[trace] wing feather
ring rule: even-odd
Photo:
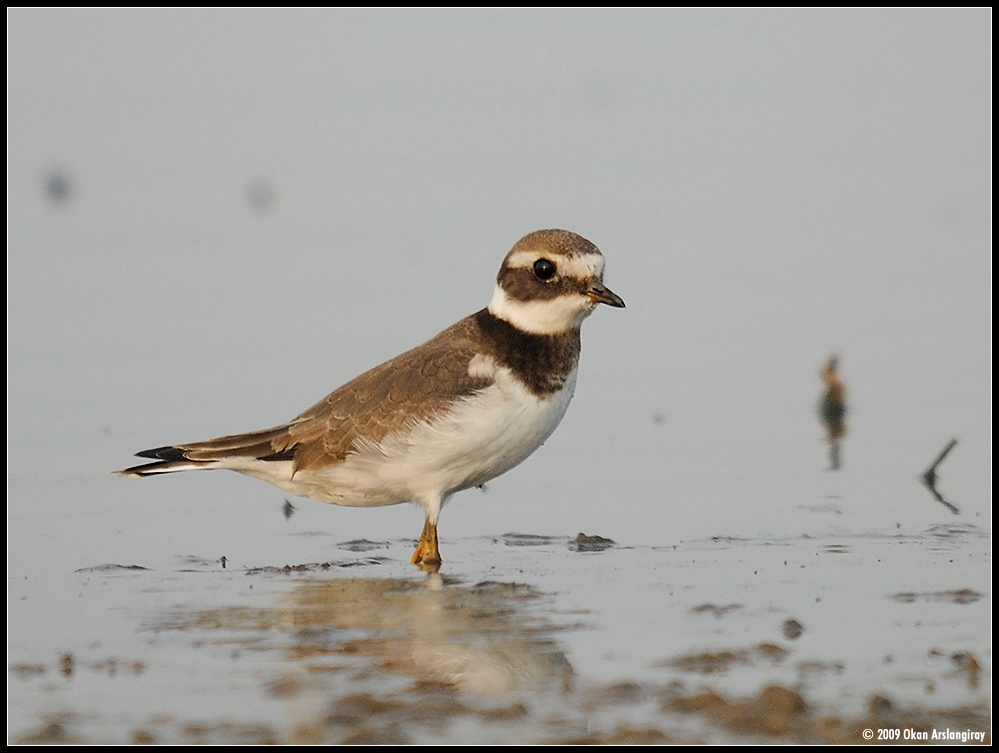
[[[204,467],[225,467],[226,458],[250,458],[262,461],[293,460],[293,472],[339,462],[358,449],[358,442],[379,443],[388,435],[414,421],[427,420],[447,409],[458,399],[469,396],[492,382],[488,376],[469,374],[469,365],[476,354],[474,336],[477,326],[474,316],[461,321],[423,345],[405,353],[355,378],[286,424],[261,431],[225,436],[209,440],[158,448],[138,453],[140,457],[156,458],[160,461],[120,471],[125,475],[143,475]]]

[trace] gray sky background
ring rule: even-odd
[[[237,537],[253,527],[251,510],[276,507],[284,495],[260,482],[220,473],[132,482],[107,475],[140,449],[281,424],[360,372],[422,341],[488,302],[500,260],[517,238],[541,227],[564,227],[594,240],[607,256],[606,281],[629,308],[597,311],[583,328],[583,361],[575,402],[546,447],[487,491],[459,494],[442,517],[442,535],[591,532],[634,543],[666,545],[683,536],[795,530],[849,519],[853,527],[945,523],[952,517],[919,488],[915,478],[952,435],[961,441],[942,473],[966,520],[991,524],[992,10],[758,11],[370,11],[8,10],[8,517],[20,523],[111,518],[141,533],[175,519],[196,527],[198,510],[224,510]],[[826,457],[815,409],[821,388],[817,369],[838,352],[851,408],[842,473],[824,473]],[[419,511],[341,511],[302,501],[301,525],[375,538],[417,533]],[[71,193],[61,206],[46,197],[45,179],[54,172],[68,177]],[[831,499],[841,517],[813,520],[799,511]],[[121,543],[98,536],[87,544],[57,544],[112,550]],[[254,185],[263,190],[263,209],[247,200]]]

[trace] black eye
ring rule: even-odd
[[[556,267],[552,262],[543,258],[536,261],[533,266],[534,273],[536,277],[542,280],[550,280],[556,273]]]

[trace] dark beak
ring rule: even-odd
[[[613,307],[624,308],[625,306],[623,299],[614,293],[601,282],[598,281],[592,284],[587,293],[591,300],[597,303],[603,303]]]

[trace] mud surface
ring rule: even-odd
[[[589,546],[596,535],[559,537],[518,535],[448,542],[451,559],[439,574],[422,574],[407,563],[410,542],[347,541],[331,547],[329,560],[225,569],[219,560],[180,557],[151,566],[96,564],[66,575],[76,593],[75,612],[49,639],[15,640],[9,666],[9,741],[23,743],[691,743],[753,742],[860,743],[867,729],[886,742],[909,742],[952,734],[991,742],[991,621],[986,533],[969,525],[907,536],[875,533],[778,539],[705,539],[666,548]],[[31,601],[39,594],[26,582],[21,599]]]

